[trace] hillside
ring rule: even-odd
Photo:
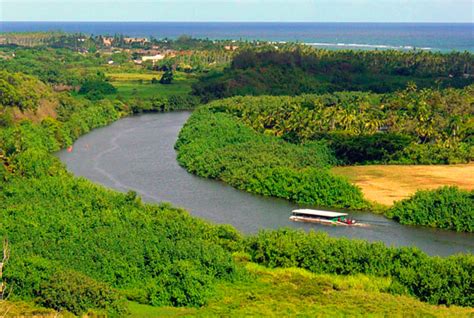
[[[473,306],[471,273],[474,269],[473,255],[458,255],[445,258],[431,257],[415,248],[391,248],[379,243],[331,238],[321,233],[284,230],[264,231],[252,236],[245,236],[229,225],[215,225],[192,216],[186,211],[167,204],[145,204],[135,192],[118,193],[73,176],[52,153],[72,144],[77,138],[93,129],[107,125],[135,111],[163,111],[193,106],[186,97],[169,97],[146,108],[133,109],[122,101],[111,98],[89,99],[82,95],[52,92],[50,86],[32,75],[2,71],[0,77],[3,92],[2,111],[31,115],[4,121],[0,128],[0,236],[8,240],[11,253],[2,273],[9,301],[0,303],[0,315],[36,314],[40,316],[55,314],[121,317],[130,314],[137,316],[192,315],[210,316],[229,315],[278,315],[299,314],[313,316],[331,313],[384,315],[394,310],[402,313],[445,315],[468,315],[470,309],[456,306]],[[220,112],[222,104],[215,103],[216,114],[204,107],[195,112],[180,136],[179,152],[187,146],[188,154],[180,154],[180,161],[201,168],[211,165],[208,176],[222,175],[245,186],[249,170],[242,170],[241,163],[249,158],[247,169],[255,163],[254,187],[266,176],[257,171],[270,162],[276,170],[266,169],[264,173],[280,173],[274,180],[284,175],[277,191],[289,191],[285,181],[300,178],[301,169],[308,183],[325,189],[326,193],[314,191],[310,199],[323,203],[366,207],[368,203],[358,189],[342,178],[332,175],[329,169],[337,160],[325,143],[293,144],[274,135],[257,132],[228,113]],[[56,101],[50,115],[38,112],[42,99]],[[229,160],[228,169],[222,169],[225,157],[215,152],[242,160],[238,165]],[[243,146],[225,147],[229,141],[249,143]],[[205,131],[214,131],[212,144],[207,142]],[[295,199],[308,200],[303,190]],[[258,149],[273,150],[249,152],[249,145]],[[211,147],[211,151],[202,151],[201,144]],[[199,147],[188,146],[200,138]],[[272,190],[269,182],[264,191]]]

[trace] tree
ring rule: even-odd
[[[171,84],[171,83],[173,79],[173,72],[170,70],[166,71],[165,71],[160,80],[160,83],[163,84]]]

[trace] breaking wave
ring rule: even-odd
[[[378,44],[369,44],[347,43],[339,43],[317,42],[311,42],[309,43],[305,43],[306,45],[324,47],[339,47],[356,48],[379,49],[388,49],[407,50],[411,50],[415,49],[422,50],[430,50],[434,49],[430,47],[426,47],[402,46],[397,46]]]

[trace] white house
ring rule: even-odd
[[[155,54],[157,55],[149,56],[142,56],[142,61],[153,61],[153,62],[161,60],[165,58],[165,55],[159,54]]]

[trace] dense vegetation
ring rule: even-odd
[[[441,304],[461,304],[467,306],[474,306],[474,300],[472,274],[474,270],[474,257],[470,255],[461,255],[445,258],[429,257],[418,250],[406,248],[387,248],[380,243],[369,243],[362,241],[330,238],[327,234],[289,230],[265,231],[256,236],[247,239],[247,250],[251,256],[251,260],[270,267],[299,267],[307,269],[315,273],[334,273],[346,275],[361,273],[378,276],[390,276],[393,280],[389,289],[394,293],[408,293],[416,296],[424,301]]]
[[[190,306],[181,311],[208,315],[263,315],[276,308],[280,313],[312,315],[319,313],[363,314],[367,311],[377,314],[386,314],[400,302],[406,304],[404,313],[461,313],[467,313],[463,309],[431,307],[407,296],[413,296],[433,304],[473,306],[473,255],[460,255],[447,258],[430,257],[414,248],[387,248],[381,244],[330,238],[326,235],[282,230],[244,238],[231,226],[213,225],[193,217],[183,210],[165,204],[157,205],[143,204],[135,192],[117,193],[71,175],[52,153],[69,145],[81,135],[131,113],[193,108],[199,102],[193,97],[167,95],[141,101],[118,100],[112,95],[86,99],[80,94],[56,93],[47,85],[83,83],[92,79],[79,73],[69,60],[56,65],[61,77],[49,77],[46,64],[36,64],[48,55],[48,50],[33,53],[31,70],[15,59],[2,61],[6,71],[0,71],[0,111],[36,112],[43,99],[50,99],[54,109],[53,117],[36,117],[34,122],[27,120],[8,120],[0,128],[0,236],[9,239],[11,255],[3,270],[10,301],[24,300],[60,311],[68,311],[77,315],[92,311],[99,315],[121,316],[126,313],[126,300],[134,301],[135,307],[160,306],[163,311],[176,309],[162,306]],[[204,107],[195,112],[181,134],[177,145],[180,162],[190,170],[203,176],[219,178],[240,188],[257,193],[282,197],[306,204],[358,208],[368,207],[359,190],[344,179],[331,175],[329,167],[341,161],[330,142],[322,138],[300,138],[297,133],[280,133],[275,125],[261,128],[259,121],[271,118],[254,118],[255,126],[247,120],[254,110],[233,104],[239,99],[230,99]],[[272,270],[250,264],[243,266],[236,259],[246,259],[270,267],[301,267],[319,275],[296,269]],[[86,72],[93,80],[108,81],[92,66]],[[462,93],[449,90],[452,96],[460,96],[454,110],[465,103]],[[303,309],[286,307],[288,298],[300,302]],[[12,313],[36,312],[19,306]],[[86,62],[83,58],[66,52],[64,56]],[[8,315],[2,310],[4,303],[0,301],[0,315]],[[251,302],[253,310],[241,307]],[[407,133],[412,143],[417,136]],[[465,128],[461,115],[459,126]],[[23,70],[31,75],[16,73]]]
[[[88,99],[96,100],[103,99],[105,95],[110,95],[116,93],[117,89],[111,84],[104,80],[99,78],[95,79],[89,79],[84,82],[78,92],[80,94],[86,95]]]
[[[22,73],[11,73],[4,70],[0,70],[0,113],[4,111],[8,107],[16,107],[22,111],[29,110],[33,110],[37,109],[39,102],[41,98],[46,98],[50,95],[48,87],[34,77],[26,75]]]
[[[157,307],[131,302],[128,306],[131,318],[146,318],[182,316],[186,317],[259,316],[271,317],[294,316],[349,316],[354,317],[387,316],[471,317],[472,309],[453,306],[434,306],[420,301],[412,297],[400,295],[390,295],[388,291],[392,283],[390,278],[382,278],[359,274],[355,275],[313,274],[304,269],[290,268],[281,268],[271,269],[252,263],[242,262],[244,255],[238,255],[239,263],[244,263],[246,271],[250,274],[249,278],[229,283],[219,283],[216,287],[216,295],[211,298],[206,306],[200,307]],[[2,301],[0,305],[0,313],[6,313],[4,317],[17,317],[22,314],[26,316],[35,314],[42,317],[71,317],[65,311],[60,314],[20,302]]]
[[[371,163],[445,163],[468,162],[472,159],[473,151],[471,126],[473,95],[473,85],[461,90],[450,89],[442,91],[408,89],[402,92],[386,95],[377,95],[361,93],[340,93],[332,95],[306,95],[299,97],[238,97],[216,101],[202,107],[193,114],[181,131],[176,145],[179,163],[189,171],[203,177],[219,179],[235,187],[249,192],[288,199],[302,204],[334,208],[365,209],[374,208],[364,200],[361,191],[346,180],[331,173],[328,168],[334,164]],[[461,194],[442,195],[442,190],[428,195],[428,200],[421,192],[408,202],[398,204],[386,214],[405,224],[418,224],[460,231],[472,232],[474,221],[471,195]]]
[[[370,91],[378,93],[391,92],[402,89],[411,81],[420,87],[461,87],[473,83],[474,57],[471,53],[455,53],[446,54],[417,51],[412,52],[388,51],[358,51],[346,50],[334,51],[297,46],[288,48],[279,49],[265,47],[258,49],[242,50],[235,56],[230,67],[221,72],[214,72],[203,78],[194,87],[194,93],[206,101],[211,99],[242,95],[295,95],[313,93],[323,93],[339,91]]]
[[[210,300],[209,304],[200,308],[159,308],[135,304],[130,304],[130,310],[133,318],[174,317],[178,316],[195,317],[246,317],[250,316],[267,317],[368,317],[416,317],[420,316],[441,317],[455,316],[460,317],[468,317],[473,311],[469,308],[462,308],[439,306],[434,307],[405,296],[388,294],[392,284],[391,279],[359,274],[354,275],[315,274],[299,268],[279,268],[271,269],[251,263],[247,263],[246,268],[251,275],[251,279],[218,286],[218,294]]]
[[[469,191],[461,190],[455,187],[446,187],[431,191],[419,191],[411,198],[397,202],[388,212],[388,215],[403,224],[415,224],[459,231],[474,232],[474,191]]]
[[[204,304],[216,280],[233,278],[237,273],[229,253],[222,246],[228,247],[235,243],[224,243],[229,240],[238,240],[239,235],[231,227],[209,225],[202,221],[190,217],[183,211],[167,206],[143,205],[133,192],[126,194],[118,194],[93,185],[86,180],[74,178],[66,172],[61,163],[50,153],[70,144],[77,137],[95,127],[104,125],[118,118],[119,113],[108,100],[94,103],[70,99],[71,104],[65,104],[65,99],[58,110],[60,120],[49,118],[36,125],[26,121],[0,130],[0,147],[4,161],[0,175],[3,181],[0,185],[1,236],[9,239],[13,255],[4,274],[9,284],[14,288],[13,297],[25,299],[35,299],[41,304],[60,310],[64,309],[79,314],[93,308],[105,310],[111,315],[120,314],[123,310],[118,301],[125,293],[128,298],[154,305],[200,305]]]
[[[191,172],[204,177],[220,179],[240,189],[259,194],[284,198],[303,204],[331,207],[362,209],[368,206],[362,197],[360,190],[341,177],[334,176],[328,171],[329,166],[335,162],[334,156],[324,143],[314,142],[300,146],[292,144],[272,136],[260,135],[231,116],[223,113],[212,113],[213,107],[196,110],[181,131],[176,146],[178,153],[178,162]],[[213,104],[217,107],[222,104]]]
[[[92,55],[84,56],[67,49],[37,48],[38,49],[14,48],[6,48],[2,50],[6,58],[0,58],[0,68],[12,72],[20,72],[30,75],[34,75],[44,82],[53,84],[80,85],[84,78],[84,70],[90,67],[97,67],[104,63],[107,59]]]
[[[356,92],[350,93],[346,92],[320,95],[306,95],[295,97],[237,97],[213,103],[211,110],[231,114],[260,133],[280,137],[293,143],[302,143],[315,140],[324,140],[334,152],[339,162],[344,164],[363,163],[410,163],[423,164],[468,162],[474,158],[473,130],[472,123],[474,96],[474,85],[461,89],[448,89],[444,90],[418,89],[411,87],[399,92],[381,95]]]

